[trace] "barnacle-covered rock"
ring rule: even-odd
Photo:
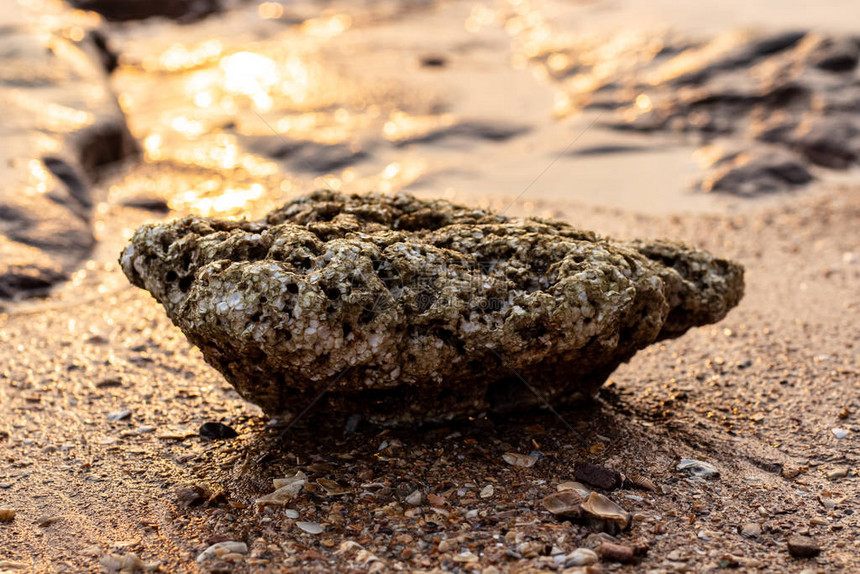
[[[120,259],[130,282],[149,291],[165,308],[170,318],[243,396],[273,416],[299,412],[324,392],[328,411],[362,415],[381,424],[399,424],[444,420],[486,412],[580,401],[592,396],[614,368],[654,341],[680,335],[691,327],[718,321],[742,298],[744,276],[741,266],[681,244],[661,241],[620,244],[556,221],[537,219],[515,220],[486,211],[403,195],[348,195],[325,191],[292,201],[260,221],[224,221],[195,217],[139,228]]]

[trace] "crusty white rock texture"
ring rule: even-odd
[[[688,246],[668,241],[616,243],[556,221],[532,219],[522,221],[441,201],[423,201],[408,195],[349,195],[325,191],[292,201],[260,221],[224,221],[195,217],[139,228],[119,259],[130,282],[150,292],[165,308],[170,318],[244,397],[272,415],[296,414],[327,389],[322,408],[340,414],[360,414],[380,424],[413,424],[537,406],[581,401],[593,395],[616,366],[656,340],[679,336],[691,327],[719,321],[743,297],[743,267]]]

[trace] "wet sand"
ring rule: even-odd
[[[391,571],[562,571],[564,562],[555,557],[598,542],[593,526],[558,519],[542,508],[541,499],[572,478],[574,461],[586,460],[651,480],[656,492],[625,488],[606,493],[635,516],[632,528],[617,535],[620,543],[649,547],[634,566],[602,562],[601,571],[715,571],[851,572],[860,569],[857,537],[860,383],[857,332],[860,314],[860,183],[853,172],[818,171],[815,184],[755,199],[698,193],[688,185],[702,173],[691,157],[700,140],[669,133],[622,134],[599,125],[582,132],[600,112],[554,116],[555,85],[529,67],[513,66],[518,47],[499,20],[488,20],[468,4],[345,7],[307,25],[298,7],[292,25],[260,19],[252,6],[183,28],[156,20],[111,29],[123,58],[111,80],[132,132],[144,148],[144,161],[108,168],[95,190],[95,246],[88,261],[48,297],[4,304],[0,321],[0,505],[18,510],[14,521],[0,524],[0,571],[66,572],[97,571],[104,555],[134,553],[166,572]],[[405,191],[504,209],[515,215],[548,215],[621,239],[661,236],[682,239],[746,265],[747,295],[724,321],[645,350],[619,369],[589,408],[485,418],[441,428],[382,430],[362,423],[346,433],[347,422],[316,411],[286,431],[243,400],[206,364],[148,295],[129,286],[114,260],[132,229],[144,222],[189,213],[255,217],[287,198],[325,184],[355,190]],[[657,7],[649,15],[703,35],[746,24],[852,31],[846,18],[781,9],[776,22],[757,14],[708,19]],[[286,66],[294,93],[273,98],[265,76],[231,93],[224,58],[245,50]],[[636,12],[594,5],[543,5],[533,10],[559,27],[581,25],[583,12],[608,26]],[[286,508],[257,508],[254,500],[272,491],[272,479],[305,472],[310,482]],[[223,540],[245,541],[251,551],[234,562],[195,559],[206,546]],[[785,541],[793,534],[809,534],[823,549],[818,559],[789,557]],[[721,471],[718,479],[694,480],[675,468],[687,457],[709,462]],[[213,441],[197,435],[201,423],[220,420],[240,432],[235,439]],[[511,466],[502,457],[509,452],[540,455],[531,468]],[[143,199],[164,201],[172,210],[165,215],[127,206]],[[212,500],[188,506],[188,486],[206,488]],[[738,530],[751,523],[761,525],[757,537],[743,537]],[[200,92],[223,104],[202,106],[193,99]],[[325,478],[340,483],[343,494],[329,495]],[[307,533],[296,522],[321,524],[322,533]],[[267,60],[234,60],[242,71]],[[444,66],[421,65],[445,54]],[[200,46],[216,35],[222,48]],[[344,92],[355,98],[345,104],[333,96]],[[170,51],[180,32],[184,48]]]

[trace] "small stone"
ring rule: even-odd
[[[0,510],[0,522],[11,522],[15,519],[17,512],[15,509],[10,508],[6,507],[2,507]]]
[[[582,461],[577,461],[574,466],[574,475],[579,481],[604,490],[612,490],[621,486],[622,480],[621,474],[617,471],[604,466]]]
[[[129,418],[132,412],[128,409],[122,409],[122,410],[110,413],[106,416],[107,420],[116,422],[124,420]]]
[[[817,556],[821,553],[821,548],[815,540],[806,536],[796,535],[790,537],[787,542],[789,554],[793,557],[798,558],[811,558]]]
[[[47,527],[53,524],[61,519],[61,517],[57,515],[43,515],[36,520],[36,524],[40,527]]]
[[[297,519],[299,516],[299,512],[293,509],[286,509],[285,514],[288,518],[293,519]]]
[[[481,499],[491,498],[494,494],[494,485],[490,484],[481,489],[479,495]]]
[[[838,439],[843,439],[847,436],[848,432],[845,428],[835,428],[831,429],[832,434]]]
[[[111,572],[132,573],[140,570],[144,570],[148,571],[155,570],[160,566],[160,562],[145,563],[134,553],[123,554],[107,553],[100,558],[99,562],[105,569]]]
[[[741,526],[740,530],[740,534],[744,537],[749,538],[756,538],[760,536],[762,532],[761,524],[749,522]]]
[[[830,470],[826,474],[827,478],[831,480],[836,480],[847,477],[850,470],[846,467],[841,467]]]
[[[466,551],[453,556],[453,561],[460,563],[467,563],[476,562],[479,560],[478,556],[470,551]]]
[[[707,462],[691,459],[684,459],[679,462],[676,468],[681,471],[691,476],[702,478],[716,478],[721,474],[715,466]]]
[[[412,506],[418,506],[422,503],[423,497],[421,490],[415,490],[406,497],[405,500],[406,503]]]
[[[205,549],[197,558],[197,562],[201,563],[207,560],[225,555],[230,553],[247,554],[248,548],[244,542],[234,541],[223,541],[214,544]]]
[[[818,494],[817,498],[824,508],[828,510],[831,510],[844,503],[847,498],[844,494],[831,491],[825,491]]]
[[[666,555],[667,560],[675,562],[683,562],[688,559],[678,550],[673,550]]]
[[[565,567],[585,566],[597,563],[599,559],[598,554],[593,550],[586,548],[577,548],[565,557]]]
[[[304,521],[297,521],[295,524],[298,528],[307,533],[314,535],[322,533],[324,531],[324,527],[318,523],[314,522]]]
[[[502,458],[507,463],[514,466],[529,468],[535,465],[538,460],[538,457],[531,455],[525,455],[517,453],[505,453]]]
[[[179,505],[185,508],[198,505],[203,503],[210,497],[211,493],[206,486],[198,485],[180,487],[176,491],[176,498]]]
[[[787,479],[791,479],[795,478],[805,471],[806,469],[805,467],[789,466],[785,466],[780,473],[782,477]]]
[[[200,426],[198,433],[201,437],[216,440],[231,439],[238,436],[237,432],[231,427],[219,422],[207,422]]]
[[[627,563],[634,561],[634,550],[629,546],[607,542],[602,542],[597,551],[601,558],[608,561]]]
[[[582,511],[581,505],[583,500],[575,490],[564,490],[549,495],[543,498],[542,503],[543,507],[554,515],[569,518],[575,518],[581,515]]]

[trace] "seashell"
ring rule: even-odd
[[[650,492],[656,492],[657,488],[656,484],[648,478],[640,475],[631,475],[626,478],[627,485],[631,487]]]
[[[260,498],[255,501],[258,511],[267,506],[282,506],[295,497],[302,489],[307,482],[307,477],[303,472],[299,471],[295,476],[282,479],[274,479],[273,484],[276,489],[274,492]]]
[[[535,465],[538,459],[536,456],[530,455],[525,455],[517,453],[505,453],[502,458],[507,463],[513,466],[516,466],[529,468]]]
[[[570,518],[579,517],[582,511],[581,507],[582,499],[575,490],[565,490],[559,492],[553,493],[543,498],[542,503],[545,509],[555,515]]]
[[[561,482],[557,487],[557,489],[559,492],[567,490],[572,490],[576,492],[583,499],[587,498],[591,493],[592,491],[580,482],[572,481]]]
[[[336,496],[350,493],[352,489],[344,486],[333,480],[324,478],[316,479],[316,483],[322,487],[328,496]]]
[[[630,517],[629,513],[605,496],[593,491],[581,505],[582,511],[594,517],[617,524],[623,530],[629,525]]]

